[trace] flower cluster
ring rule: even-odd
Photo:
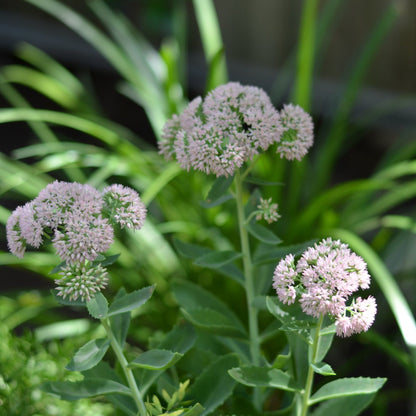
[[[312,119],[309,114],[304,111],[301,107],[291,104],[287,105],[284,105],[282,110],[280,111],[280,115],[283,128],[283,132],[281,140],[277,147],[277,153],[280,153],[281,158],[285,157],[286,159],[291,160],[295,159],[300,160],[306,155],[313,142],[313,124]]]
[[[262,219],[263,219],[269,223],[269,224],[276,221],[281,217],[278,213],[278,204],[276,203],[272,203],[272,198],[266,199],[260,198],[260,202],[257,206],[258,210],[259,210],[257,215],[256,216],[256,220],[258,221]]]
[[[180,115],[175,115],[166,122],[163,130],[162,139],[159,144],[160,152],[169,160],[176,157],[182,168],[188,170],[192,168],[208,174],[214,174],[218,176],[230,176],[246,162],[275,143],[280,143],[283,136],[284,140],[276,151],[288,159],[299,158],[301,154],[305,154],[312,143],[312,137],[309,123],[310,117],[299,107],[288,106],[283,112],[283,118],[273,106],[269,97],[262,89],[251,86],[243,86],[236,82],[231,82],[215,89],[208,93],[204,100],[200,97],[195,98]]]
[[[44,237],[51,237],[53,246],[61,259],[65,262],[64,277],[58,281],[58,293],[63,296],[68,295],[72,300],[78,297],[89,300],[94,293],[102,289],[107,283],[106,271],[99,264],[93,263],[101,254],[108,250],[113,242],[114,236],[113,224],[138,229],[142,227],[146,214],[146,210],[137,193],[132,189],[118,185],[109,186],[101,193],[90,185],[55,181],[42,190],[34,200],[16,209],[9,218],[6,226],[8,245],[12,254],[22,258],[28,245],[37,248],[42,244]]]
[[[62,277],[56,280],[57,288],[57,295],[61,296],[65,299],[67,297],[71,300],[76,300],[79,298],[89,300],[94,297],[95,293],[99,292],[107,286],[108,280],[108,274],[106,269],[100,264],[95,265],[95,264],[87,262],[88,263],[81,263],[64,266],[59,273]]]
[[[336,333],[340,336],[347,336],[367,330],[373,323],[376,312],[376,301],[371,295],[366,300],[359,297],[355,299],[347,306],[347,302],[350,296],[359,289],[367,289],[370,284],[370,278],[366,264],[362,258],[350,250],[346,244],[328,238],[307,249],[296,263],[294,256],[290,254],[280,261],[275,270],[273,280],[273,286],[280,300],[286,304],[292,304],[298,299],[302,309],[306,314],[316,317],[327,313],[335,319]]]
[[[112,218],[123,228],[125,227],[139,230],[143,226],[146,215],[146,210],[137,193],[130,188],[118,184],[114,184],[105,188],[102,193],[106,206],[113,210],[109,214],[110,218]]]

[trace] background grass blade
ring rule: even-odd
[[[398,5],[391,3],[387,7],[376,26],[375,26],[363,48],[346,84],[338,109],[333,119],[331,128],[325,139],[325,144],[321,148],[317,158],[316,166],[319,166],[314,179],[314,191],[321,189],[327,184],[331,176],[330,174],[336,162],[339,153],[345,141],[348,119],[373,58],[380,46],[382,41],[385,36],[393,26],[400,14]]]
[[[212,0],[193,0],[193,4],[205,55],[209,68],[210,77],[206,86],[206,92],[218,86],[227,82],[228,78],[225,56],[223,50],[224,50],[220,28],[216,13],[214,4]]]

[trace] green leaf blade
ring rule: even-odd
[[[109,346],[109,341],[105,339],[97,339],[88,342],[83,346],[79,349],[72,359],[68,364],[66,368],[71,371],[84,371],[94,367],[99,363],[104,356]]]
[[[332,381],[321,387],[310,399],[310,405],[329,399],[347,396],[351,396],[375,393],[383,386],[387,379],[383,378],[369,378],[360,377],[356,378],[344,378]]]
[[[151,298],[155,288],[155,284],[135,291],[116,298],[110,306],[108,310],[108,317],[127,312],[131,311],[141,306]]]
[[[235,381],[228,375],[227,371],[240,364],[237,355],[233,354],[228,354],[221,357],[210,364],[195,381],[187,394],[191,398],[198,398],[198,401],[205,409],[202,415],[206,415],[210,414],[230,396],[235,386]]]
[[[210,268],[217,269],[230,263],[231,263],[238,258],[242,257],[242,254],[231,250],[226,250],[228,251],[212,252],[204,255],[196,259],[194,262],[197,265]]]
[[[254,222],[247,224],[246,227],[249,233],[261,242],[262,242],[269,245],[276,245],[282,242],[283,241],[272,232],[272,231],[265,227],[261,225]]]
[[[246,337],[247,335],[244,327],[238,325],[226,316],[219,312],[208,308],[191,308],[186,310],[182,308],[181,310],[186,319],[195,326],[211,333],[231,337]]]
[[[94,298],[87,302],[87,307],[88,311],[93,318],[98,319],[103,319],[107,316],[108,308],[108,303],[106,299],[102,293],[97,293]]]
[[[336,375],[332,368],[329,364],[322,362],[317,362],[319,363],[311,364],[311,366],[316,374],[320,374],[326,376],[332,376]]]
[[[166,350],[157,349],[153,349],[145,352],[135,359],[129,363],[129,367],[137,367],[146,369],[151,370],[164,370],[172,366],[182,358],[183,354]]]
[[[343,397],[329,400],[324,402],[320,404],[317,408],[312,414],[312,416],[332,416],[336,415],[349,416],[356,416],[361,415],[363,410],[371,403],[374,398],[375,394],[365,394],[367,395],[351,396]]]
[[[49,393],[62,400],[74,401],[79,399],[101,395],[114,394],[131,395],[130,389],[124,385],[111,380],[106,380],[99,378],[85,378],[84,380],[77,382],[47,382],[41,385],[42,390]]]
[[[245,367],[234,368],[229,371],[230,376],[240,383],[247,386],[254,387],[269,387],[276,388],[288,391],[295,391],[299,390],[296,388],[290,375],[278,369],[273,368],[249,366],[243,366]]]

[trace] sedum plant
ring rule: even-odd
[[[154,290],[154,285],[130,293],[120,290],[110,305],[102,292],[108,282],[108,273],[106,267],[114,262],[118,256],[104,257],[105,253],[113,242],[115,225],[139,230],[142,226],[146,216],[146,209],[137,192],[130,188],[119,185],[108,186],[101,192],[89,185],[55,181],[40,192],[34,200],[16,209],[9,218],[6,226],[9,249],[16,256],[23,257],[28,245],[38,248],[45,238],[51,238],[56,252],[62,261],[52,272],[62,275],[57,279],[56,298],[65,304],[86,306],[90,315],[100,321],[107,337],[91,340],[79,349],[67,366],[68,370],[81,372],[84,377],[82,381],[70,382],[66,381],[45,383],[43,389],[62,399],[73,400],[102,395],[109,395],[111,401],[125,413],[146,416],[155,413],[146,407],[144,394],[162,372],[179,360],[192,343],[192,334],[186,328],[176,333],[174,339],[162,348],[149,349],[128,362],[124,350],[132,312],[150,299]],[[110,346],[123,375],[124,380],[107,364],[102,360]],[[201,414],[201,407],[197,405],[173,414],[196,415]],[[138,383],[136,374],[141,370],[142,386]],[[178,388],[183,398],[184,385]]]
[[[175,158],[184,170],[198,170],[217,177],[208,198],[212,207],[234,198],[237,224],[240,239],[239,246],[232,250],[203,252],[189,244],[179,243],[179,250],[198,252],[196,262],[224,273],[240,284],[245,294],[247,310],[246,324],[214,295],[192,284],[179,282],[174,291],[185,318],[199,330],[211,333],[211,338],[195,337],[189,326],[177,327],[154,348],[150,348],[132,359],[126,355],[125,347],[132,312],[148,301],[153,294],[154,285],[128,293],[121,289],[110,304],[102,292],[108,284],[107,266],[116,261],[118,256],[104,257],[113,242],[115,225],[140,231],[146,218],[146,208],[135,190],[119,185],[106,186],[101,193],[90,185],[56,181],[48,185],[36,198],[15,210],[9,218],[6,227],[10,252],[22,258],[28,245],[38,248],[48,237],[62,261],[52,272],[59,273],[55,297],[65,304],[86,306],[90,315],[100,321],[106,337],[91,340],[79,349],[67,366],[69,370],[82,372],[84,380],[73,382],[45,382],[43,389],[63,399],[72,400],[105,394],[113,404],[128,415],[189,415],[210,414],[231,397],[236,382],[254,389],[245,411],[263,415],[271,390],[278,389],[288,393],[283,411],[298,416],[307,415],[311,406],[324,401],[317,414],[327,415],[359,397],[359,410],[367,405],[386,379],[356,378],[339,379],[328,383],[313,393],[314,373],[329,376],[335,374],[330,365],[322,361],[329,349],[334,333],[343,337],[368,330],[375,318],[376,304],[374,297],[349,299],[353,293],[370,286],[370,277],[365,262],[344,244],[329,238],[304,249],[299,260],[291,253],[280,259],[272,276],[269,269],[257,266],[254,257],[267,253],[272,263],[278,261],[276,250],[281,241],[270,229],[255,222],[264,219],[269,224],[279,219],[278,205],[261,197],[260,191],[256,189],[246,203],[247,183],[259,157],[271,146],[280,158],[301,159],[313,143],[313,126],[311,117],[298,106],[286,105],[279,113],[262,89],[229,82],[211,91],[204,100],[199,97],[190,103],[180,115],[174,115],[165,125],[159,151],[168,159]],[[197,362],[204,362],[204,356],[221,343],[226,353],[206,367],[190,390],[185,407],[181,406],[187,384],[180,384],[172,396],[161,390],[167,405],[163,408],[157,395],[145,403],[145,395],[164,371],[174,366],[195,342],[200,344],[196,354]],[[283,335],[287,338],[286,355],[278,351],[273,361],[267,360],[262,345],[265,338]],[[262,332],[259,322],[259,312],[264,305],[276,319],[278,323]],[[113,368],[103,359],[111,345],[117,365]],[[266,296],[271,286],[276,290],[277,299]],[[296,302],[301,308],[292,308]]]
[[[169,121],[162,134],[162,125],[170,113],[180,111],[185,105],[175,66],[176,54],[176,42],[166,42],[158,52],[119,15],[98,0],[91,2],[91,8],[102,24],[99,28],[61,3],[53,0],[26,0],[55,16],[90,42],[122,75],[121,91],[145,109],[157,138],[161,137],[161,153],[169,159],[176,159],[184,170],[199,170],[209,175],[178,175],[178,165],[163,164],[153,152],[142,152],[136,144],[146,148],[141,141],[129,142],[130,132],[97,117],[92,108],[87,108],[90,117],[84,118],[77,113],[79,105],[63,107],[65,113],[31,109],[21,100],[9,100],[18,109],[3,109],[0,122],[26,120],[45,144],[18,150],[19,158],[33,156],[42,158],[36,167],[2,158],[6,178],[13,178],[4,189],[25,190],[25,199],[33,197],[54,178],[46,173],[60,167],[70,181],[87,182],[102,189],[111,181],[111,176],[123,176],[123,182],[143,191],[147,205],[156,195],[164,219],[187,219],[160,225],[160,230],[177,231],[206,242],[206,231],[196,219],[201,213],[195,196],[215,175],[217,180],[202,205],[215,211],[235,209],[236,231],[240,238],[239,244],[229,233],[231,226],[210,234],[214,249],[175,240],[177,251],[194,261],[197,267],[207,267],[233,280],[214,290],[219,294],[224,286],[233,288],[225,296],[227,305],[211,293],[187,281],[176,281],[172,287],[183,314],[197,329],[198,336],[190,353],[198,356],[199,367],[183,365],[196,379],[187,395],[203,403],[205,414],[216,412],[263,414],[268,409],[268,397],[277,396],[285,413],[310,412],[313,405],[321,403],[313,414],[356,414],[369,403],[382,383],[381,379],[344,380],[328,388],[332,394],[313,392],[314,373],[330,377],[333,372],[323,361],[335,331],[342,336],[368,329],[375,309],[372,299],[347,301],[346,292],[330,292],[322,280],[306,281],[298,257],[315,249],[315,241],[283,248],[279,237],[273,234],[278,219],[286,242],[296,242],[317,236],[331,235],[349,243],[369,264],[369,268],[392,308],[406,344],[414,352],[414,318],[393,278],[371,249],[357,236],[386,224],[399,224],[401,218],[383,217],[388,210],[414,195],[414,184],[400,182],[415,170],[407,162],[388,165],[371,179],[343,184],[329,190],[323,189],[347,136],[347,119],[370,59],[397,16],[396,5],[390,4],[365,47],[344,94],[323,151],[317,152],[317,171],[292,163],[289,195],[274,202],[266,188],[279,196],[287,165],[276,157],[275,150],[282,159],[301,160],[312,143],[312,121],[299,106],[287,105],[279,113],[268,104],[269,100],[261,90],[232,83],[211,92],[204,100],[200,99]],[[116,259],[99,256],[72,265],[69,258],[56,268],[58,296],[66,302],[86,304],[100,298],[108,283],[107,265]],[[315,19],[318,2],[305,2],[298,56],[299,61],[294,101],[309,111],[314,57],[325,32]],[[132,244],[123,247],[119,277],[114,269],[112,280],[120,282],[129,273],[135,281],[141,258],[135,254],[145,240],[152,244],[143,258],[154,259],[147,281],[169,269],[176,275],[181,271],[168,250],[159,250],[162,239],[154,233],[147,236],[143,229]],[[210,70],[207,85],[211,89],[227,79],[220,36],[211,36],[218,30],[211,2],[194,0],[194,5]],[[57,123],[85,132],[101,140],[108,149],[60,141],[44,123]],[[61,223],[56,229],[42,229],[63,256],[72,243],[68,224]],[[335,296],[346,297],[331,311],[317,303],[304,308],[310,289],[319,290],[320,302],[333,302]],[[336,240],[330,241],[339,250],[332,256],[331,281],[338,281],[339,261],[348,249]],[[248,315],[238,313],[231,295],[234,289],[245,292]],[[110,218],[113,214],[102,211],[92,222],[98,234],[104,236],[106,227],[97,217]],[[275,266],[283,261],[294,282],[280,281]],[[411,357],[396,348],[399,363],[411,372]],[[53,80],[58,77],[42,56],[39,67]],[[254,388],[252,395],[242,394],[242,387],[234,384],[234,380]],[[25,255],[26,267],[35,270],[34,259],[43,259]],[[269,168],[268,182],[257,178],[264,166]],[[109,242],[96,239],[94,248],[104,251]],[[300,203],[300,184],[309,191],[304,203]],[[272,283],[278,291],[278,298],[267,298]],[[293,304],[285,305],[284,290],[289,290]],[[264,326],[265,310],[276,318]],[[326,9],[334,11],[339,1],[330,1]],[[2,86],[4,90],[16,79],[11,76]],[[268,154],[259,164],[260,155],[270,147]],[[162,310],[160,301],[156,309],[161,316],[167,316]],[[166,281],[161,277],[157,279],[168,292]],[[155,404],[154,400],[154,412],[166,411]],[[385,340],[391,351],[395,349],[392,342]],[[68,77],[58,79],[67,86]],[[9,215],[2,209],[2,221]],[[184,356],[175,368],[188,360]],[[287,78],[278,77],[287,87]],[[25,245],[37,241],[20,240]],[[75,92],[72,82],[67,91]],[[16,188],[16,177],[23,178]],[[104,368],[98,365],[94,369],[99,372]],[[356,396],[342,397],[343,392]],[[334,226],[350,229],[354,234]],[[315,23],[317,40],[314,46]],[[293,253],[291,262],[286,256]],[[88,239],[83,244],[94,244]]]
[[[211,90],[204,99],[199,97],[193,100],[180,115],[175,115],[166,123],[160,146],[161,153],[168,159],[175,158],[184,170],[199,170],[218,178],[208,199],[214,195],[218,198],[210,206],[234,199],[237,222],[241,245],[235,250],[204,254],[195,259],[197,264],[206,265],[232,276],[244,289],[248,314],[246,325],[234,317],[229,309],[219,308],[220,302],[211,301],[197,307],[188,301],[188,305],[181,304],[183,288],[177,289],[177,297],[186,318],[195,325],[224,337],[237,338],[237,341],[227,343],[233,353],[238,355],[242,366],[230,369],[229,374],[237,381],[247,386],[254,387],[251,404],[254,412],[262,415],[270,389],[277,388],[292,393],[285,410],[295,415],[306,415],[313,404],[329,400],[332,413],[334,403],[357,400],[355,396],[374,394],[384,383],[386,379],[342,379],[329,383],[316,393],[312,395],[313,378],[315,373],[328,376],[335,374],[330,366],[322,361],[331,344],[334,333],[343,337],[368,330],[375,318],[376,304],[374,297],[349,299],[358,289],[368,289],[371,279],[363,259],[338,240],[327,239],[304,250],[297,263],[294,254],[289,254],[276,265],[272,284],[278,295],[278,301],[265,296],[271,284],[271,276],[264,275],[264,270],[253,262],[252,243],[257,240],[257,249],[265,250],[264,245],[269,246],[271,260],[280,240],[271,230],[255,222],[263,218],[269,223],[278,219],[277,204],[259,197],[258,205],[253,209],[251,199],[245,204],[245,187],[260,155],[270,147],[282,158],[299,160],[306,155],[313,142],[313,124],[310,116],[298,106],[286,105],[279,113],[271,104],[265,92],[258,88],[232,82]],[[274,362],[267,362],[261,344],[266,335],[260,331],[259,317],[262,301],[279,322],[277,332],[287,332],[288,352],[285,360],[278,353]],[[297,299],[302,311],[291,308],[284,310],[283,305],[293,305]],[[199,290],[188,287],[189,296],[201,296]],[[321,414],[329,414],[324,404],[321,408]],[[192,247],[188,246],[184,251],[192,252]],[[248,351],[244,351],[244,345],[248,345]],[[229,196],[224,195],[231,189]]]

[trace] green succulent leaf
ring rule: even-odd
[[[335,415],[350,416],[356,416],[360,415],[365,408],[371,403],[375,396],[375,393],[371,394],[359,395],[349,396],[332,399],[322,402],[312,414],[312,416],[331,416]]]
[[[231,263],[238,258],[242,257],[242,254],[234,251],[229,250],[225,251],[215,252],[209,253],[197,258],[194,262],[197,265],[211,268],[216,269]]]
[[[217,200],[225,195],[232,183],[235,176],[231,176],[227,177],[222,176],[218,178],[217,178],[213,184],[208,194],[205,202],[208,203],[212,203],[212,202]]]
[[[298,390],[294,384],[290,375],[278,369],[273,368],[250,366],[243,366],[245,367],[232,368],[228,373],[238,382],[247,386],[254,387],[269,387],[276,388],[288,391],[296,391]]]
[[[328,376],[336,375],[332,368],[329,364],[322,362],[317,362],[319,363],[311,364],[311,365],[314,371],[319,374],[323,375]]]
[[[212,362],[196,379],[188,392],[188,396],[197,398],[201,406],[205,409],[202,415],[206,415],[210,414],[230,396],[235,386],[235,381],[228,375],[227,371],[235,366],[239,365],[239,360],[236,354],[227,354]]]
[[[181,308],[181,310],[187,320],[197,327],[218,335],[233,337],[243,337],[247,335],[244,327],[237,325],[229,318],[220,312],[207,308],[197,308],[185,309]]]
[[[270,245],[276,245],[282,242],[282,240],[277,236],[269,229],[255,222],[251,222],[245,226],[250,234],[261,242]]]
[[[103,294],[99,292],[99,293],[96,294],[94,298],[89,301],[87,301],[87,307],[88,311],[93,318],[98,319],[103,319],[107,316],[108,308],[108,303],[106,299]]]
[[[110,306],[108,310],[108,316],[112,316],[123,313],[131,311],[139,307],[149,300],[153,293],[156,285],[152,285],[121,296],[117,297],[114,301]]]
[[[42,390],[51,394],[60,399],[65,400],[72,401],[84,398],[96,396],[100,395],[115,394],[130,395],[131,393],[129,388],[124,385],[111,380],[107,380],[99,378],[85,378],[84,380],[76,382],[47,382],[41,385]]]
[[[320,388],[310,399],[310,403],[311,405],[322,401],[334,398],[346,396],[353,396],[365,394],[371,394],[376,392],[383,386],[387,379],[385,378],[369,378],[360,377],[356,378],[344,378],[329,382]]]
[[[135,359],[129,363],[129,367],[138,367],[150,370],[163,370],[169,368],[182,358],[183,354],[166,350],[155,349],[144,352]]]
[[[82,371],[87,370],[93,367],[99,363],[104,356],[109,346],[109,341],[105,339],[96,339],[88,342],[78,350],[72,359],[68,364],[66,368],[71,371]]]

